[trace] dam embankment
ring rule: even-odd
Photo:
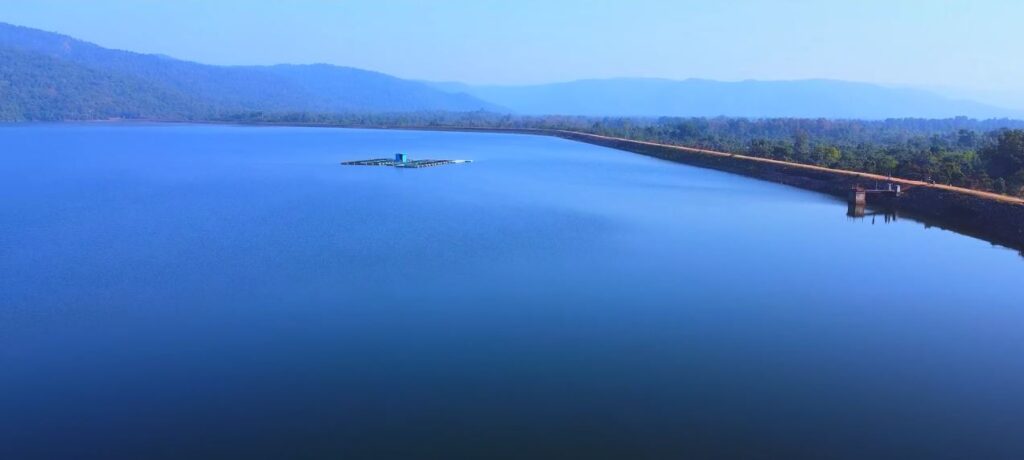
[[[955,187],[849,171],[693,148],[608,137],[584,133],[561,131],[523,130],[537,134],[544,134],[636,153],[675,162],[733,173],[843,197],[853,186],[865,186],[878,181],[883,181],[901,185],[903,192],[891,205],[900,212],[929,224],[959,232],[1024,252],[1024,200],[996,194]]]

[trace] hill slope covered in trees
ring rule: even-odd
[[[0,89],[0,102],[4,106],[3,119],[84,119],[123,116],[147,118],[205,118],[213,114],[239,111],[394,112],[433,110],[453,111],[496,110],[495,106],[465,94],[440,91],[425,84],[365,70],[327,65],[231,66],[211,66],[160,56],[108,49],[59,34],[0,23]]]
[[[76,120],[153,117],[178,119],[204,111],[205,105],[184,93],[152,83],[146,80],[88,68],[43,55],[0,48],[0,120],[14,121],[31,120]]]

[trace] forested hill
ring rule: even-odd
[[[45,55],[0,48],[0,120],[8,121],[29,120],[81,120],[119,118],[148,118],[181,119],[206,111],[206,105],[186,94],[143,79],[101,71],[67,62]]]
[[[166,118],[206,118],[217,114],[241,111],[384,112],[498,110],[496,106],[464,94],[441,91],[422,83],[364,70],[326,65],[233,66],[229,67],[206,65],[160,56],[108,49],[63,35],[0,23],[0,120],[52,120],[121,117]]]

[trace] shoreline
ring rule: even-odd
[[[647,156],[682,164],[727,172],[748,177],[782,184],[844,198],[852,187],[870,182],[888,182],[901,185],[904,191],[894,204],[895,210],[928,226],[935,226],[1016,250],[1024,257],[1024,199],[971,189],[847,170],[824,167],[691,147],[655,143],[573,131],[526,128],[495,128],[432,126],[361,126],[316,123],[134,120],[95,120],[90,123],[165,123],[206,125],[299,127],[464,132],[535,135],[560,138]]]

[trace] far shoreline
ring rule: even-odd
[[[1024,199],[971,189],[847,170],[831,168],[690,147],[603,136],[584,132],[527,128],[497,128],[438,126],[347,125],[320,123],[188,120],[112,119],[44,122],[48,124],[182,124],[261,127],[293,127],[482,133],[529,135],[555,137],[652,157],[676,163],[717,170],[844,198],[851,188],[867,181],[875,182],[882,181],[901,185],[905,191],[894,209],[927,226],[935,226],[1018,251],[1024,257]]]

